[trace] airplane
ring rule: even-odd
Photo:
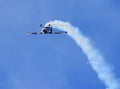
[[[29,35],[38,34],[66,34],[68,32],[64,31],[53,31],[53,29],[51,25],[49,23],[49,25],[44,27],[44,25],[43,27],[41,23],[40,26],[41,28],[42,26],[42,30],[37,32],[28,32]]]

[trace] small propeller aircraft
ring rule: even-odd
[[[41,28],[42,26],[42,30],[37,32],[29,32],[27,33],[31,35],[36,34],[66,34],[68,32],[64,31],[53,31],[53,29],[51,25],[49,24],[50,25],[43,27],[45,26],[40,25]]]

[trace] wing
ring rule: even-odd
[[[58,32],[54,32],[51,34],[64,34],[68,33],[64,31],[60,31]]]
[[[27,34],[31,35],[38,34],[44,34],[41,32],[28,32]]]
[[[39,34],[36,32],[27,32],[27,34],[31,35],[35,34]]]

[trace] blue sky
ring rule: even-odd
[[[16,0],[0,0],[0,41],[1,39],[0,46],[0,89],[105,89],[105,85],[97,78],[97,74],[93,70],[88,62],[87,58],[82,51],[71,38],[66,35],[40,35],[32,36],[26,35],[26,32],[34,31],[38,31],[41,29],[38,24],[44,24],[49,21],[59,19],[57,20],[69,21],[73,25],[79,27],[82,32],[85,36],[89,37],[92,42],[93,42],[94,46],[98,48],[104,57],[107,61],[109,63],[113,65],[115,74],[118,79],[120,78],[120,70],[119,72],[120,64],[119,66],[120,58],[120,46],[119,48],[120,42],[119,40],[120,36],[120,5],[119,7],[120,1],[118,0],[73,0],[75,1],[69,0]]]

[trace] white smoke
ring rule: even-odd
[[[71,24],[67,22],[64,22],[56,20],[54,21],[53,21],[46,23],[45,27],[46,25],[47,27],[50,23],[54,28],[57,28],[68,32],[68,35],[77,43],[79,47],[81,47],[83,51],[86,55],[88,57],[89,63],[90,63],[92,67],[98,75],[98,78],[104,82],[104,84],[108,87],[105,89],[120,89],[120,85],[116,78],[115,77],[115,76],[110,65],[108,63],[107,64],[105,60],[98,50],[94,47],[92,45],[89,39],[82,34],[77,27],[72,26]]]

